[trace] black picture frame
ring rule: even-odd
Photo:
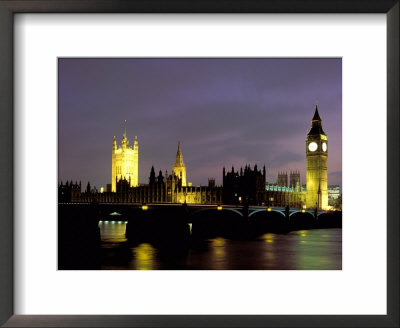
[[[6,327],[160,327],[164,326],[181,327],[329,327],[399,327],[399,175],[399,43],[399,0],[228,0],[168,0],[74,0],[25,0],[0,0],[0,202],[0,323]],[[192,316],[184,315],[122,315],[114,316],[62,315],[14,315],[13,280],[13,173],[13,27],[13,18],[15,13],[385,13],[387,17],[387,315],[289,315],[260,315],[244,316],[216,315],[210,316],[196,315]]]

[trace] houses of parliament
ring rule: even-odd
[[[252,168],[248,164],[236,171],[233,166],[230,170],[222,169],[223,186],[216,186],[214,178],[208,178],[208,186],[193,186],[187,179],[187,173],[180,142],[178,144],[175,162],[170,173],[166,169],[164,173],[160,170],[157,176],[153,166],[150,171],[148,184],[139,184],[138,180],[139,172],[139,146],[137,136],[131,147],[125,130],[119,148],[115,136],[112,147],[111,183],[107,185],[107,191],[92,189],[89,183],[85,191],[81,191],[81,183],[68,182],[59,184],[59,202],[120,202],[143,203],[176,203],[199,204],[246,204],[274,206],[302,207],[328,209],[328,178],[327,169],[328,147],[328,138],[322,127],[322,122],[316,105],[310,129],[305,138],[306,170],[306,188],[300,184],[300,171],[279,172],[275,183],[271,184],[266,182],[266,171],[265,166],[259,170],[256,164]]]

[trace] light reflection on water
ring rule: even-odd
[[[127,239],[125,235],[126,228],[126,224],[124,222],[120,221],[100,221],[99,224],[101,235],[102,245],[123,243],[122,242],[127,242]]]
[[[151,245],[147,243],[143,243],[135,247],[134,247],[132,251],[133,251],[134,257],[136,260],[134,263],[133,267],[130,268],[132,269],[143,270],[152,270],[157,268],[154,265],[155,257],[156,253],[155,248]]]
[[[219,237],[217,238],[209,240],[211,241],[210,246],[213,250],[213,260],[214,266],[216,270],[221,270],[226,269],[226,257],[227,259],[226,250],[226,244],[227,240],[223,238]]]
[[[264,250],[264,263],[268,263],[271,268],[275,267],[276,265],[275,249],[275,245],[274,244],[276,235],[272,233],[265,233],[261,238],[266,242],[263,246]]]
[[[232,240],[220,237],[205,240],[202,244],[190,248],[185,252],[179,252],[179,254],[171,254],[148,243],[143,243],[136,245],[129,244],[125,236],[126,225],[124,221],[112,223],[103,222],[99,223],[101,234],[103,254],[102,269],[168,270],[172,269],[217,270],[236,270],[240,269],[249,270],[259,269],[266,270],[337,270],[342,268],[342,229],[320,229],[295,231],[285,234],[266,233],[253,240]]]

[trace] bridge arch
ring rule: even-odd
[[[301,212],[303,211],[295,211],[289,214],[289,218],[291,218],[291,219],[296,217],[297,216],[304,217],[308,217],[314,219],[315,219],[314,214],[309,211]]]
[[[202,239],[219,236],[222,237],[235,237],[240,235],[245,230],[246,220],[245,220],[242,212],[236,208],[225,208],[217,209],[217,207],[209,207],[202,209],[196,209],[188,215],[187,221],[191,226],[192,237],[196,240],[198,238]]]
[[[198,214],[199,213],[208,211],[212,212],[217,211],[229,211],[233,212],[237,214],[241,217],[243,217],[243,213],[239,210],[234,208],[226,208],[224,207],[220,210],[219,210],[216,208],[204,208],[198,209],[194,211],[189,214],[189,218],[190,218]]]
[[[317,226],[321,228],[338,228],[342,227],[342,217],[341,213],[337,212],[325,212],[319,214],[317,220]]]
[[[259,235],[268,232],[273,232],[277,233],[284,232],[288,230],[289,222],[286,217],[284,213],[280,210],[272,209],[269,211],[265,209],[258,209],[253,211],[249,217],[249,231],[251,235]]]
[[[271,211],[266,210],[268,209],[257,209],[255,210],[254,210],[250,213],[248,217],[249,217],[249,218],[258,213],[260,213],[264,212],[269,213],[274,212],[272,213],[277,213],[281,214],[284,218],[286,217],[284,212],[280,210],[272,209],[271,210]]]
[[[297,211],[293,213],[292,214],[289,219],[291,227],[296,230],[301,229],[309,229],[315,227],[317,220],[314,216],[314,214],[309,211],[301,212],[303,211]]]
[[[289,215],[289,218],[294,215],[296,215],[300,213],[302,214],[306,214],[307,213],[313,216],[314,216],[314,213],[313,213],[309,211],[305,211],[303,212],[302,210],[298,209],[294,210],[292,210]]]

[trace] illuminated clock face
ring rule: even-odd
[[[318,146],[316,142],[311,142],[308,146],[309,151],[313,152],[317,150]]]
[[[324,142],[322,145],[322,149],[325,153],[327,149],[327,144]]]

